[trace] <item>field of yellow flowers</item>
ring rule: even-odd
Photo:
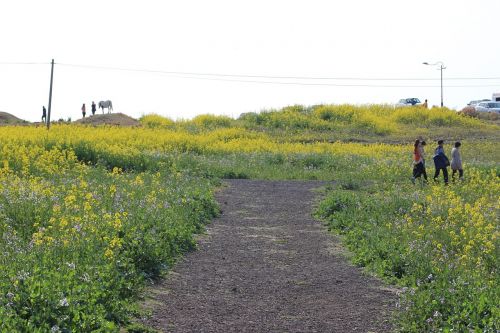
[[[219,116],[202,115],[190,121],[174,121],[155,115],[143,116],[141,128],[98,127],[70,125],[53,125],[50,130],[35,126],[0,127],[0,321],[0,331],[59,332],[116,332],[127,326],[138,293],[147,281],[158,277],[184,252],[194,248],[193,236],[218,212],[212,192],[222,178],[319,179],[336,181],[326,191],[317,213],[335,232],[342,234],[346,245],[354,254],[353,261],[403,288],[397,313],[398,327],[407,332],[460,332],[464,331],[495,332],[500,328],[498,255],[500,180],[497,126],[459,115],[447,109],[392,109],[386,106],[344,106],[293,107],[243,115],[237,120]],[[465,180],[446,187],[439,184],[415,185],[410,183],[412,142],[416,136],[463,141],[462,153],[465,164]]]
[[[84,128],[54,128],[49,135],[56,137],[57,143],[47,141],[47,133],[40,129],[26,127],[0,128],[2,134],[0,156],[1,163],[0,175],[0,332],[116,332],[127,320],[132,310],[131,304],[144,282],[157,277],[182,253],[194,247],[193,233],[201,231],[203,225],[218,212],[212,195],[213,185],[210,180],[200,178],[181,171],[159,161],[154,168],[148,169],[139,156],[133,165],[138,171],[128,172],[116,165],[131,166],[129,151],[134,159],[137,148],[126,149],[123,145],[110,145],[107,151],[103,145],[88,151],[81,150],[93,144]],[[79,133],[79,142],[58,142],[64,131]],[[78,159],[77,148],[81,158],[98,154],[99,163],[93,166],[86,161]]]
[[[414,185],[408,182],[409,166],[399,172],[396,167],[386,176],[374,166],[373,171],[363,170],[355,178],[351,178],[330,189],[317,211],[317,215],[327,221],[330,228],[343,236],[346,246],[354,252],[353,261],[391,282],[403,287],[398,308],[398,325],[403,332],[495,332],[500,326],[500,312],[498,306],[500,280],[498,259],[500,198],[500,170],[496,167],[467,166],[466,178],[446,186],[442,184]],[[396,178],[390,178],[390,174],[399,174]]]

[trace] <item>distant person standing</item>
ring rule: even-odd
[[[85,118],[86,114],[86,109],[85,104],[84,102],[81,109],[83,118]]]
[[[43,106],[42,113],[42,122],[46,122],[46,118],[47,114],[45,106]]]
[[[93,100],[91,107],[92,116],[94,116],[96,111],[96,105],[94,101]]]
[[[459,149],[462,143],[458,141],[454,143],[454,148],[452,148],[451,153],[452,161],[451,159],[452,178],[453,182],[455,179],[455,175],[458,170],[459,176],[459,180],[463,180],[463,171],[461,155]]]
[[[428,101],[426,98],[425,101],[422,106],[426,109],[428,108]]]
[[[448,172],[447,167],[450,165],[448,157],[445,155],[443,146],[444,144],[444,140],[438,140],[438,145],[435,150],[433,158],[435,166],[435,172],[433,180],[437,182],[437,178],[438,178],[441,170],[443,171],[443,175],[445,184],[446,186],[448,183]]]

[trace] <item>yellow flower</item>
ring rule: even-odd
[[[73,205],[76,201],[76,196],[72,194],[69,195],[64,199],[66,207],[67,206],[68,207]]]
[[[106,258],[111,259],[115,256],[114,255],[113,251],[109,248],[106,249],[104,254]]]
[[[61,217],[59,223],[61,228],[63,228],[67,226],[68,225],[68,221],[65,217]]]

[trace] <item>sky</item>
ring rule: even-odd
[[[202,113],[237,117],[244,112],[256,112],[298,104],[395,104],[400,98],[413,97],[428,99],[429,105],[440,105],[440,66],[426,66],[421,63],[444,63],[444,105],[459,110],[471,100],[487,98],[500,91],[500,31],[497,15],[500,11],[500,0],[442,0],[438,1],[372,0],[335,1],[331,0],[251,0],[116,1],[112,0],[61,1],[17,0],[0,2],[0,110],[29,121],[40,121],[43,106],[49,105],[50,61],[55,60],[51,119],[80,119],[83,102],[89,111],[91,101],[112,100],[115,111],[137,118],[145,114],[155,113],[174,119],[189,119]]]

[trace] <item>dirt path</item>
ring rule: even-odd
[[[311,190],[320,186],[322,182],[237,180],[230,180],[227,187],[217,195],[224,213],[208,227],[207,235],[200,240],[199,250],[189,254],[175,266],[164,282],[155,287],[152,302],[154,311],[149,323],[161,331],[170,332],[386,332],[391,329],[387,319],[395,301],[395,294],[381,287],[379,282],[362,274],[360,270],[347,264],[340,253],[338,242],[328,233],[321,223],[312,219],[311,212],[316,194]]]

